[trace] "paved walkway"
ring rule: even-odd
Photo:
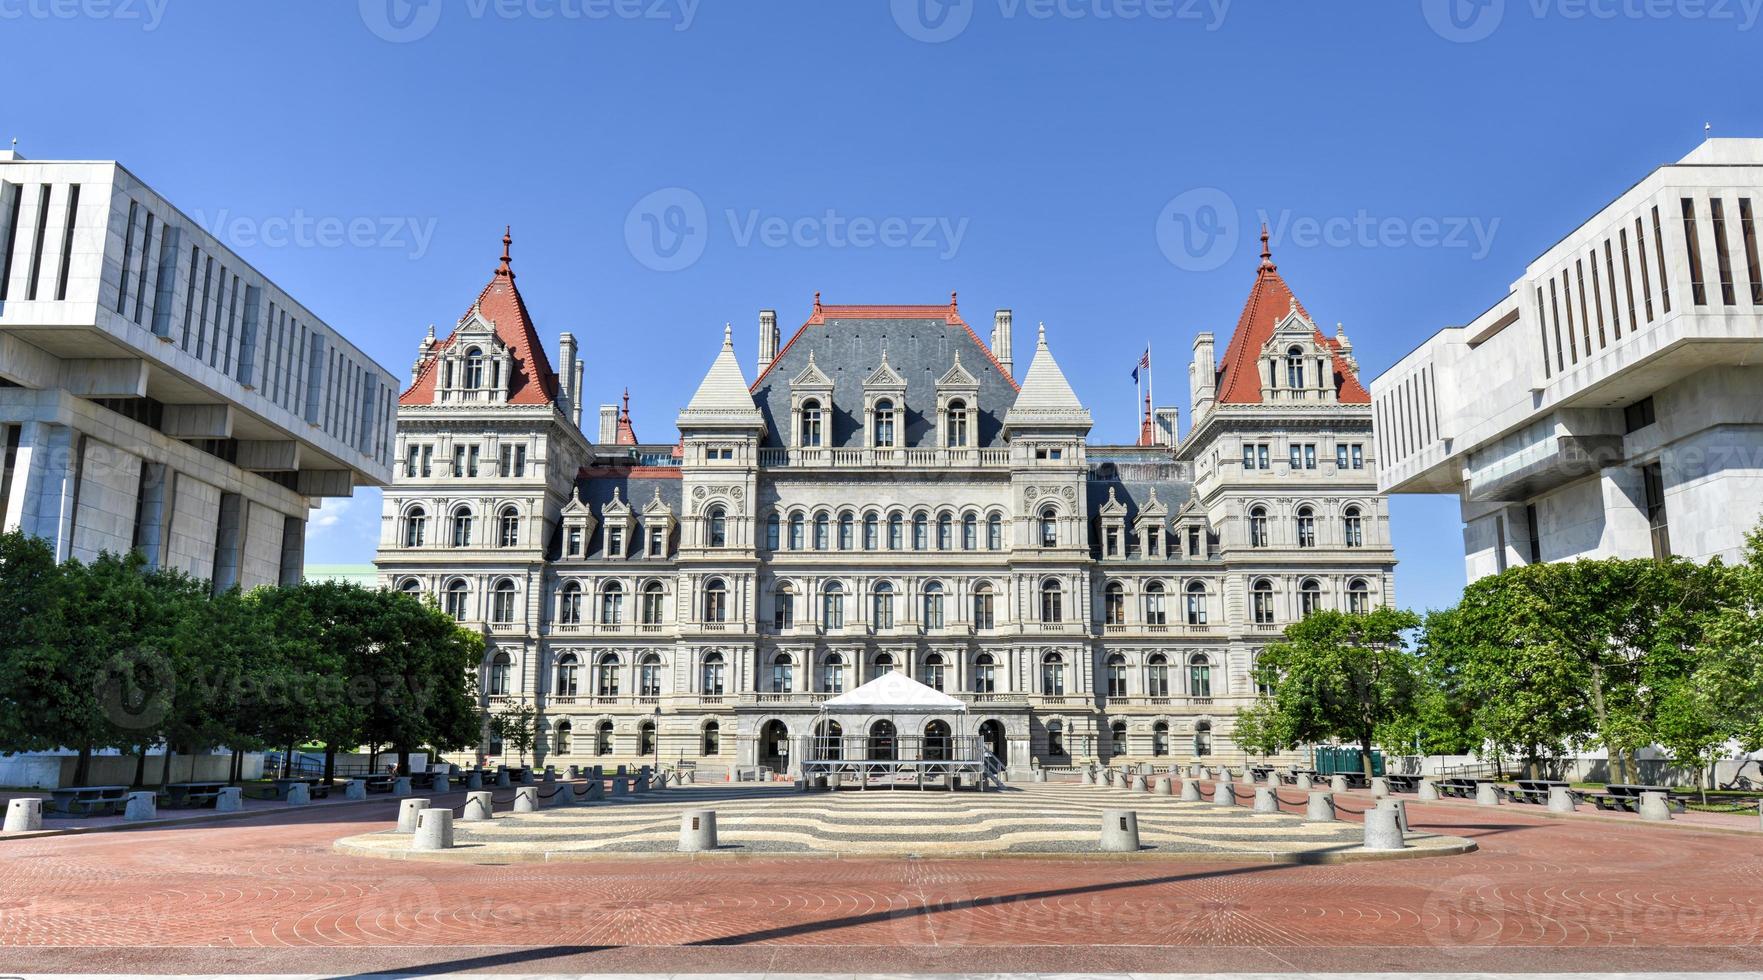
[[[335,853],[334,839],[382,829],[395,813],[390,803],[253,817],[227,823],[0,842],[0,970],[15,972],[359,972],[442,967],[475,972],[1236,971],[1352,970],[1505,971],[1763,970],[1763,852],[1751,838],[1684,828],[1550,819],[1518,809],[1409,804],[1416,829],[1470,837],[1481,846],[1475,853],[1424,860],[1342,865],[1247,865],[1229,860],[1171,865],[1067,860],[755,859],[741,862],[605,861],[488,866],[372,860]]]

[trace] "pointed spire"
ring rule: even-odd
[[[495,276],[513,278],[514,274],[511,265],[511,257],[510,250],[512,242],[511,231],[511,225],[506,225],[505,232],[502,240],[503,248],[499,266],[495,271]]]
[[[682,427],[693,425],[753,427],[763,427],[765,423],[751,396],[748,383],[735,356],[732,339],[732,324],[725,324],[724,340],[720,350],[678,421]]]
[[[1144,396],[1144,401],[1140,435],[1138,445],[1145,447],[1156,445],[1155,441],[1151,395],[1148,390]]]
[[[1060,427],[1088,429],[1092,424],[1091,416],[1076,395],[1053,356],[1047,344],[1045,327],[1043,323],[1039,325],[1037,348],[1014,403],[1005,415],[1004,426],[1007,438],[1012,428]]]

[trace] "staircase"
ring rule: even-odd
[[[1001,790],[1007,788],[1003,776],[1006,769],[1005,764],[989,751],[984,751],[983,757],[984,767],[983,781],[990,788]]]

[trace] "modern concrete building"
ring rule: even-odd
[[[119,164],[101,161],[31,161],[0,151],[0,510],[6,530],[20,529],[54,543],[58,557],[89,560],[102,552],[142,551],[151,565],[178,568],[222,588],[299,582],[303,563],[305,522],[318,497],[347,496],[358,486],[389,482],[396,379]]]
[[[701,384],[665,438],[642,442],[628,404],[602,407],[594,440],[579,429],[584,373],[575,338],[563,333],[554,370],[517,288],[505,237],[501,265],[450,334],[424,338],[398,413],[398,474],[386,494],[378,566],[385,585],[429,596],[488,638],[480,683],[490,711],[515,698],[540,708],[543,755],[557,763],[686,759],[793,769],[790,747],[811,734],[868,737],[878,753],[900,741],[930,747],[953,730],[951,718],[875,719],[861,731],[812,732],[820,702],[893,669],[969,703],[969,725],[1011,769],[1099,760],[1244,760],[1230,737],[1236,707],[1253,703],[1252,660],[1289,622],[1316,608],[1362,608],[1391,600],[1393,562],[1384,500],[1375,491],[1370,404],[1345,337],[1322,335],[1265,254],[1222,360],[1209,333],[1194,343],[1192,433],[1178,443],[1175,409],[1147,410],[1135,442],[1091,444],[1091,417],[1057,365],[1051,330],[1038,333],[1024,373],[1014,371],[1011,311],[997,311],[988,344],[966,323],[957,304],[814,307],[786,343],[774,312],[760,312],[754,375],[743,370],[726,329]]]
[[[1735,559],[1763,510],[1763,273],[1760,269],[1757,212],[1763,208],[1763,139],[1709,139],[1677,163],[1660,167],[1533,260],[1506,296],[1466,326],[1443,329],[1373,382],[1383,492],[1452,493],[1461,497],[1467,572],[1471,581],[1517,564],[1589,557],[1644,557],[1669,553],[1696,559]]]

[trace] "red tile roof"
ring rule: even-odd
[[[750,387],[750,391],[757,392],[766,376],[782,361],[784,355],[809,326],[824,325],[828,319],[943,319],[947,324],[961,326],[980,349],[984,351],[999,374],[1013,389],[1020,390],[1020,386],[1002,366],[990,348],[964,320],[958,310],[957,293],[952,292],[950,302],[945,305],[822,305],[820,293],[816,291],[812,315],[779,351],[767,368],[759,374]]]
[[[629,407],[630,398],[628,388],[624,389],[622,409],[618,417],[615,445],[638,445],[638,440],[635,434]]]
[[[501,262],[473,305],[460,319],[461,326],[474,310],[494,325],[496,334],[509,348],[513,363],[508,403],[518,405],[554,404],[558,393],[558,380],[515,283],[510,256],[511,232],[505,232]],[[430,357],[399,400],[402,405],[430,404],[434,399],[438,358]],[[451,335],[433,347],[434,354],[454,344],[458,333],[458,325]]]
[[[1279,274],[1270,254],[1267,230],[1263,228],[1261,261],[1257,276],[1218,370],[1217,399],[1220,404],[1256,404],[1261,402],[1261,381],[1256,362],[1262,350],[1272,337],[1275,327],[1294,307],[1308,319],[1309,315]],[[1338,353],[1339,342],[1316,331],[1316,341],[1336,351],[1333,358],[1339,402],[1353,404],[1371,404],[1369,395],[1343,356]]]

